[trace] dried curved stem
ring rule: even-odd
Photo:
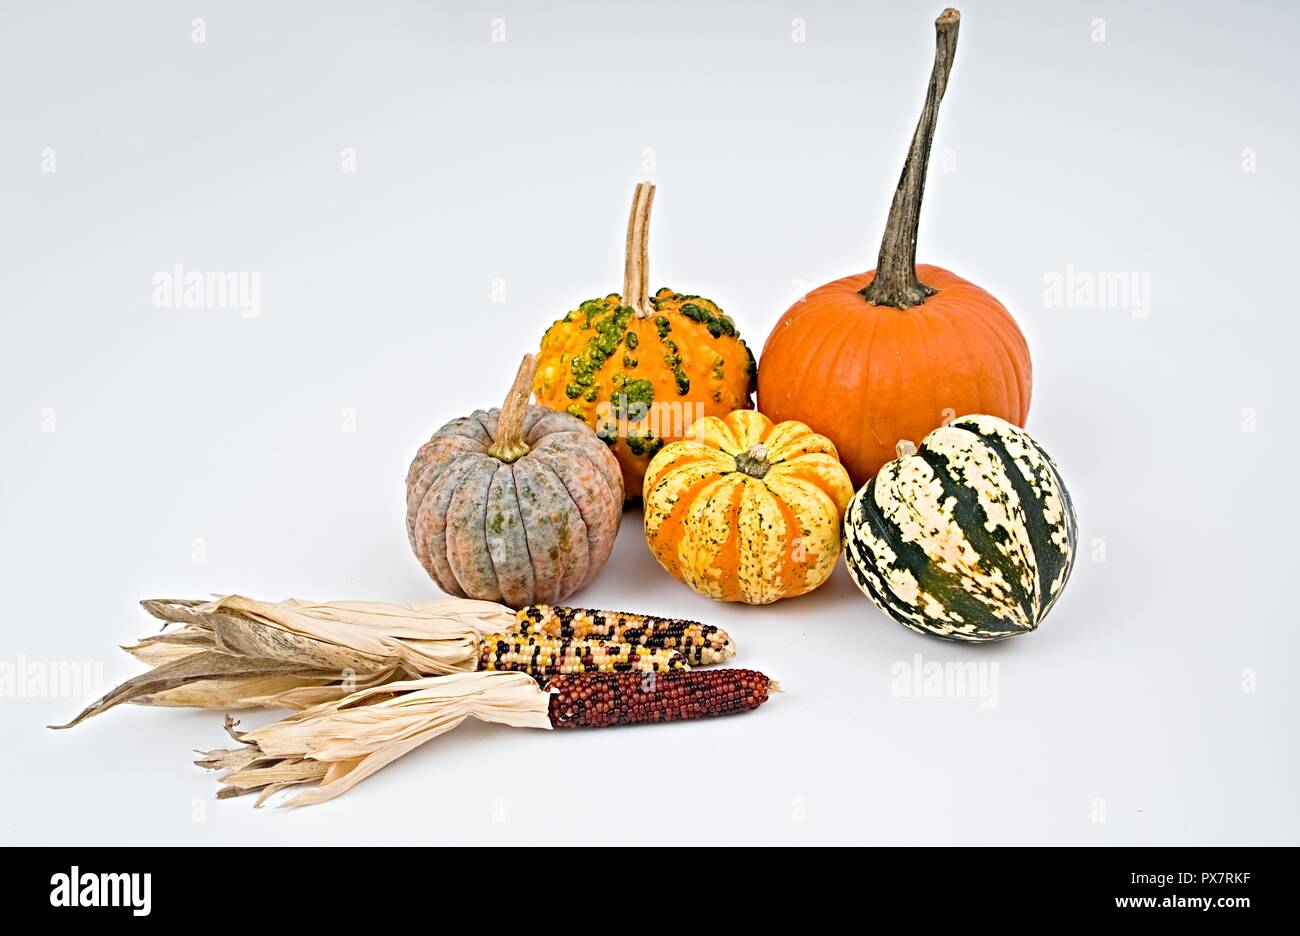
[[[654,311],[649,299],[649,281],[648,248],[649,222],[655,187],[652,183],[643,182],[637,184],[630,213],[626,237],[623,302],[632,308],[639,319],[647,317]]]
[[[929,157],[937,122],[939,105],[945,92],[955,55],[961,14],[949,7],[936,19],[936,47],[934,63],[922,114],[917,126],[891,207],[880,251],[874,279],[862,292],[871,304],[906,309],[923,303],[936,290],[921,283],[916,274],[916,241]]]
[[[766,446],[760,443],[752,446],[746,451],[735,456],[737,470],[757,479],[762,479],[771,466]]]
[[[535,356],[527,353],[521,363],[511,388],[500,410],[497,422],[496,439],[488,450],[488,454],[506,462],[513,462],[529,452],[529,447],[524,440],[524,426],[532,390],[532,383],[537,364]]]

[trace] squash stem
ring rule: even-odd
[[[746,451],[735,456],[737,470],[757,479],[762,479],[766,474],[771,466],[767,458],[768,452],[765,446],[760,443],[752,446]]]
[[[936,20],[936,52],[925,102],[892,203],[880,251],[874,279],[861,292],[871,304],[906,309],[923,303],[936,290],[921,283],[916,272],[916,242],[929,156],[936,128],[939,105],[945,92],[955,55],[961,14],[949,7]]]
[[[530,448],[524,440],[524,427],[532,391],[532,383],[537,364],[535,356],[527,353],[521,363],[511,388],[498,414],[495,440],[486,453],[507,463],[513,462],[529,452]]]
[[[648,241],[649,222],[655,187],[652,183],[644,182],[636,184],[626,235],[623,302],[632,308],[638,318],[646,318],[654,312],[649,297]]]

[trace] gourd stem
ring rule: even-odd
[[[513,462],[529,452],[530,448],[524,441],[524,427],[532,391],[532,383],[537,364],[535,356],[527,353],[521,363],[511,388],[499,412],[495,440],[488,449],[488,454],[505,462]]]
[[[771,466],[767,458],[768,452],[763,444],[759,443],[752,446],[744,452],[735,456],[737,470],[757,479],[763,478]]]
[[[945,92],[955,55],[961,14],[949,7],[936,20],[936,52],[925,102],[892,203],[883,237],[874,279],[862,292],[870,304],[906,309],[923,303],[936,290],[921,283],[916,272],[916,241],[929,157],[936,127],[939,105]]]
[[[899,440],[896,445],[896,457],[901,459],[907,457],[912,456],[917,454],[917,446],[909,440]]]
[[[638,318],[647,318],[653,311],[649,298],[648,244],[649,222],[655,187],[652,183],[643,182],[637,184],[628,223],[625,252],[623,302],[632,308]]]

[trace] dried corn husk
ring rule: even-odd
[[[227,729],[242,747],[204,752],[197,765],[222,772],[220,798],[257,793],[259,806],[272,794],[297,785],[312,785],[280,805],[304,806],[329,800],[407,752],[457,726],[468,717],[512,726],[551,729],[548,694],[531,677],[521,673],[480,672],[396,682],[366,690],[295,713],[262,728],[241,734],[227,717]]]
[[[156,693],[148,694],[130,699],[132,703],[164,707],[189,707],[231,711],[264,708],[304,709],[324,701],[336,699],[352,690],[368,688],[405,677],[397,670],[388,669],[341,679],[337,673],[318,676],[300,674],[260,676],[229,679],[210,678]]]
[[[180,628],[144,639],[123,649],[153,668],[115,688],[63,727],[69,727],[124,702],[160,705],[231,709],[280,706],[300,709],[394,680],[475,670],[481,636],[512,626],[516,612],[492,602],[452,598],[417,604],[370,602],[315,603],[293,599],[268,603],[234,594],[205,602],[173,599],[143,601],[142,607],[168,624],[180,624]]]
[[[271,603],[232,594],[192,609],[179,603],[144,602],[146,609],[157,616],[176,615],[168,619],[211,626],[218,650],[263,655],[277,659],[292,659],[304,665],[337,669],[344,667],[373,669],[396,664],[414,676],[444,674],[473,669],[480,636],[513,625],[515,612],[494,602],[454,598],[415,604],[352,601],[316,603],[293,599]]]
[[[197,652],[215,649],[215,644],[209,628],[199,625],[185,625],[181,628],[141,639],[134,644],[125,645],[121,648],[145,664],[154,666],[173,661]]]
[[[515,611],[492,602],[454,598],[409,605],[374,602],[263,602],[235,594],[209,600],[156,599],[140,602],[150,614],[175,627],[122,648],[152,669],[119,685],[62,727],[69,727],[125,702],[232,710],[268,707],[303,709],[392,681],[472,671],[478,666],[482,641],[496,632],[555,623],[602,628],[614,637],[627,627],[641,635],[628,641],[640,645],[649,635],[673,637],[672,647],[689,637],[695,644],[680,643],[700,663],[719,662],[736,652],[726,631],[689,622],[626,613],[540,606]]]

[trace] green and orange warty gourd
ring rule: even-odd
[[[756,377],[755,359],[731,320],[710,300],[664,288],[649,296],[648,229],[654,186],[643,182],[636,187],[627,233],[623,293],[587,301],[552,325],[542,338],[534,390],[539,403],[585,420],[611,448],[621,467],[628,500],[640,498],[646,464],[665,444],[683,437],[696,419],[751,407]]]
[[[758,408],[775,420],[802,420],[832,438],[856,486],[862,485],[891,459],[897,439],[917,439],[961,413],[980,412],[1023,427],[1031,401],[1031,364],[1027,344],[1014,319],[998,300],[980,287],[942,268],[915,264],[918,222],[930,149],[957,42],[959,14],[949,8],[936,20],[936,56],[925,103],[890,210],[876,270],[834,281],[811,291],[782,316],[764,345],[759,372]]]
[[[608,560],[621,521],[624,495],[618,463],[603,441],[581,419],[528,403],[536,362],[530,354],[525,357],[503,408],[479,411],[445,424],[418,452],[407,475],[407,532],[417,559],[439,586],[450,595],[500,602],[513,607],[557,603],[589,582]]]
[[[664,569],[699,593],[718,600],[762,604],[809,592],[824,583],[831,573],[841,549],[841,521],[854,490],[831,441],[796,420],[775,424],[759,412],[739,409],[720,419],[710,416],[695,423],[690,438],[666,445],[651,461],[645,479],[644,530],[652,553]]]

